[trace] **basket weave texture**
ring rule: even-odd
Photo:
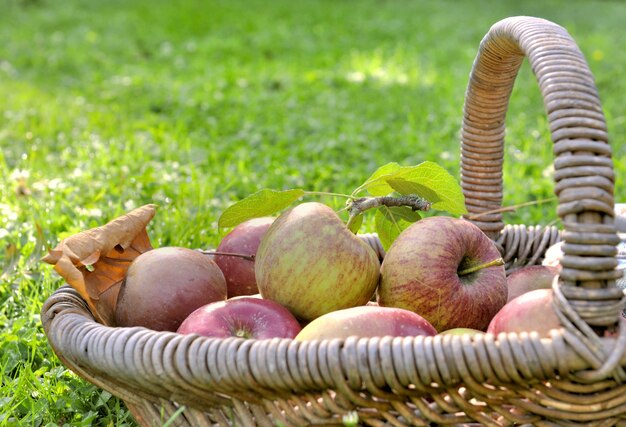
[[[90,382],[122,398],[142,426],[160,425],[176,413],[172,425],[191,426],[230,425],[341,425],[347,414],[358,415],[359,424],[376,426],[435,425],[626,425],[626,328],[621,319],[625,293],[614,285],[618,276],[615,244],[619,241],[614,225],[613,166],[604,117],[593,79],[583,55],[567,31],[552,22],[532,17],[512,17],[496,23],[481,42],[467,88],[461,136],[461,180],[470,219],[495,241],[504,256],[508,271],[523,265],[540,263],[547,247],[563,240],[562,274],[554,286],[556,307],[563,326],[546,339],[531,333],[468,336],[355,338],[317,341],[218,339],[151,331],[144,328],[110,328],[95,322],[84,300],[66,285],[49,297],[41,312],[48,342],[65,365]],[[562,229],[520,225],[504,226],[501,213],[493,212],[502,206],[502,171],[505,117],[514,81],[524,57],[528,59],[539,84],[547,112],[554,149],[555,189]],[[383,254],[374,235],[364,238]]]

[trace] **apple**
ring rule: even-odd
[[[425,319],[412,311],[391,307],[380,307],[366,305],[333,311],[316,318],[302,329],[295,339],[302,340],[345,338],[350,336],[367,337],[392,336],[416,336],[420,335],[433,336],[437,334],[435,328]]]
[[[208,303],[226,299],[227,289],[224,277],[218,266],[207,256],[198,251],[181,247],[163,247],[144,252],[133,260],[128,269],[117,299],[115,317],[117,326],[142,326],[159,331],[175,331],[186,317],[197,308]]]
[[[500,253],[494,244],[477,226],[466,220],[442,216],[423,218],[405,229],[392,244],[387,253],[381,267],[381,282],[377,292],[379,305],[397,307],[413,311],[426,319],[439,331],[460,327],[485,330],[491,319],[507,301],[506,275]]]
[[[263,298],[274,300],[287,308],[299,319],[306,322],[332,311],[366,304],[374,294],[379,278],[380,263],[374,250],[351,232],[331,208],[321,203],[310,202],[300,204],[280,215],[270,227],[260,243],[255,262],[255,274],[259,290]]]
[[[451,328],[453,329],[448,329],[439,333],[439,335],[471,335],[484,334],[485,332],[480,330],[469,328]]]
[[[551,288],[554,278],[559,274],[560,268],[554,266],[542,265],[530,265],[519,268],[508,275],[507,279],[508,297],[507,302],[515,298],[524,293],[537,289],[546,289]]]
[[[553,307],[553,293],[552,289],[536,289],[523,294],[507,303],[493,318],[490,323],[487,330],[488,333],[498,334],[502,332],[525,332],[537,331],[541,337],[549,338],[549,331],[562,327]]]
[[[301,327],[296,318],[285,308],[276,302],[256,297],[240,296],[228,300],[215,302],[202,306],[191,313],[181,324],[177,332],[183,334],[195,333],[203,336],[220,338],[237,337],[255,339],[278,338],[293,338],[300,332]]]
[[[241,223],[232,229],[220,242],[216,250],[217,254],[213,258],[222,271],[226,280],[228,292],[228,297],[254,294],[258,292],[255,276],[254,267],[255,263],[253,259],[246,258],[236,255],[241,255],[251,257],[255,256],[261,240],[275,219],[271,217],[259,217]],[[234,254],[232,255],[219,255],[221,254]]]

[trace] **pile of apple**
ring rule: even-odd
[[[551,283],[558,273],[558,267],[539,265],[521,268],[507,277],[500,254],[491,240],[476,226],[466,220],[445,216],[434,216],[422,219],[404,230],[393,243],[381,262],[373,249],[349,229],[331,208],[321,203],[311,202],[297,205],[276,218],[264,217],[244,221],[226,235],[213,255],[182,247],[162,247],[143,253],[133,261],[126,274],[116,305],[116,323],[120,326],[142,326],[155,330],[216,337],[321,339],[358,337],[435,335],[439,333],[492,333],[535,330],[544,336],[560,325],[552,307]]]

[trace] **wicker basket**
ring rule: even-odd
[[[620,273],[616,271],[615,245],[619,241],[614,227],[613,168],[605,121],[593,79],[580,49],[564,29],[543,19],[516,16],[494,24],[480,45],[467,89],[462,130],[462,185],[470,215],[485,214],[473,220],[499,245],[509,268],[540,262],[547,247],[560,240],[564,241],[561,279],[554,288],[557,311],[564,327],[545,340],[532,333],[469,336],[393,337],[318,341],[215,339],[152,331],[142,328],[109,328],[95,322],[84,301],[69,287],[59,288],[44,304],[42,319],[49,342],[64,364],[83,378],[123,399],[138,422],[144,426],[160,425],[174,415],[173,425],[205,426],[214,425],[342,425],[345,415],[357,415],[360,424],[377,426],[432,425],[626,425],[626,329],[621,321],[624,293],[614,285]],[[556,192],[563,230],[519,225],[504,227],[500,213],[489,213],[501,206],[504,123],[512,86],[524,57],[528,58],[541,89],[554,143]]]

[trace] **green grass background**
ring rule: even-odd
[[[392,161],[408,165],[432,159],[458,177],[460,125],[464,92],[479,42],[493,23],[512,14],[542,16],[566,27],[582,49],[595,76],[610,131],[616,169],[616,198],[623,201],[626,166],[624,92],[626,3],[618,1],[447,1],[303,1],[109,0],[0,0],[0,275],[0,425],[135,425],[120,401],[68,372],[49,348],[38,317],[44,299],[63,282],[39,258],[60,239],[98,225],[145,203],[157,203],[160,209],[148,229],[154,246],[214,247],[221,238],[215,223],[225,206],[261,188],[294,188],[349,193],[380,165]],[[505,205],[552,197],[551,148],[541,96],[527,64],[517,80],[508,115],[505,166]],[[554,203],[520,209],[505,216],[508,223],[545,224],[556,219]],[[323,199],[338,207],[344,200]]]

